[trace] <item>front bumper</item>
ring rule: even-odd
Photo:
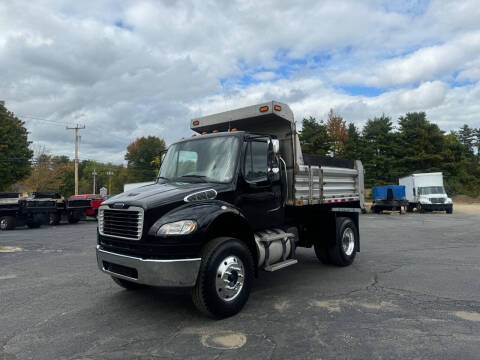
[[[445,211],[450,210],[453,208],[453,204],[421,204],[421,207],[426,210],[431,211]]]
[[[137,283],[154,286],[171,287],[191,287],[195,285],[197,278],[201,262],[201,258],[187,259],[170,259],[166,260],[152,259],[145,259],[119,254],[104,250],[97,244],[96,252],[97,256],[97,262],[100,270],[112,276]]]

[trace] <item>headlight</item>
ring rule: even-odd
[[[452,199],[451,198],[447,198],[446,201],[446,203],[450,204],[451,202],[452,204]]]
[[[197,226],[196,222],[192,220],[184,220],[176,222],[168,223],[163,225],[158,229],[157,234],[158,236],[177,235],[185,235],[194,232]]]

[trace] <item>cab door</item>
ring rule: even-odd
[[[269,138],[254,138],[247,141],[244,148],[243,164],[241,173],[242,177],[240,186],[237,206],[241,208],[248,219],[252,227],[256,230],[281,226],[284,220],[284,213],[279,166],[273,153],[271,142]]]

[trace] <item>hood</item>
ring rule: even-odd
[[[170,183],[157,183],[132,189],[128,191],[114,196],[108,200],[104,201],[102,205],[108,205],[116,203],[122,203],[133,206],[139,206],[145,209],[154,208],[162,205],[180,201],[183,201],[184,197],[190,194],[200,191],[210,189],[214,189],[219,193],[227,190],[230,188],[230,184],[207,183],[194,183],[172,182]]]

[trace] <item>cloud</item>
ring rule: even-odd
[[[126,146],[138,136],[153,135],[165,138],[168,143],[189,134],[189,118],[273,99],[289,103],[298,119],[310,115],[323,118],[332,107],[350,121],[361,124],[371,117],[385,113],[395,118],[408,111],[425,111],[447,130],[465,123],[478,127],[480,36],[478,29],[479,8],[476,0],[452,4],[441,1],[411,1],[394,3],[382,0],[354,1],[285,1],[160,1],[86,0],[80,3],[58,0],[0,2],[0,96],[16,114],[36,117],[24,117],[33,142],[47,145],[52,153],[73,155],[72,133],[63,126],[78,123],[87,125],[81,132],[80,157],[122,163]]]

